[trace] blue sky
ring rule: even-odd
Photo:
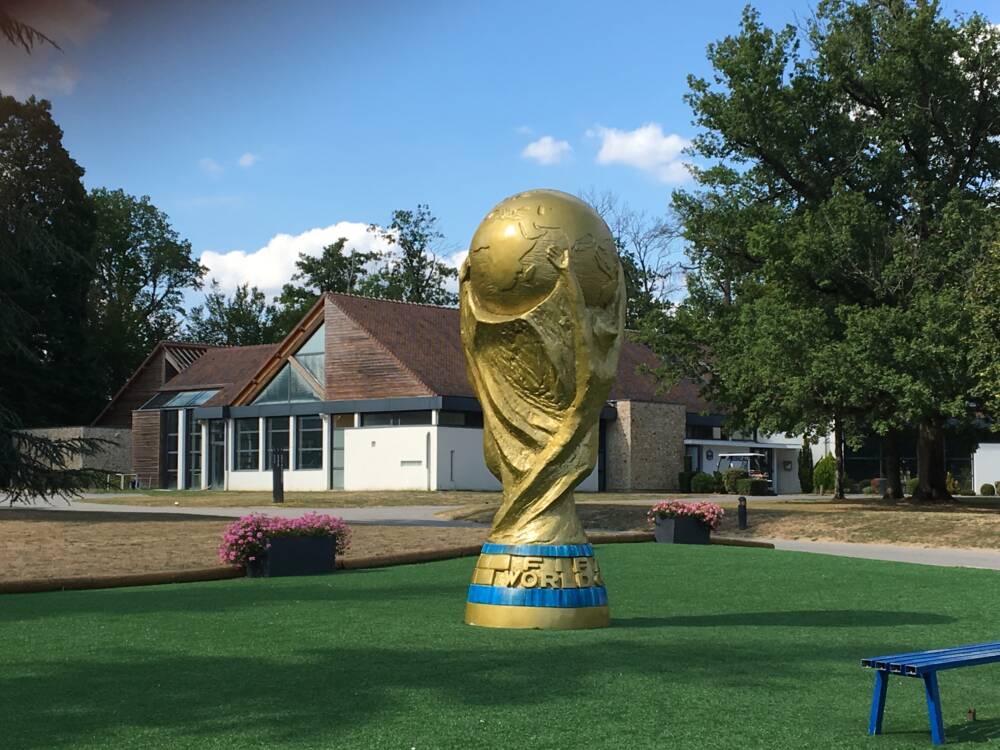
[[[0,90],[22,96],[32,92],[49,98],[69,151],[86,170],[87,187],[108,186],[151,197],[229,288],[242,279],[273,290],[287,275],[298,251],[314,252],[343,233],[364,242],[364,224],[386,221],[392,210],[427,202],[441,221],[443,255],[460,254],[483,215],[501,198],[529,187],[612,190],[636,209],[660,214],[683,177],[678,149],[695,133],[683,98],[688,74],[706,75],[705,45],[736,30],[743,3],[723,0],[688,3],[642,2],[349,2],[113,2],[70,0],[53,4],[26,3],[21,15],[55,37],[65,51],[40,50],[29,61],[7,49],[0,58]],[[809,14],[810,3],[770,0],[756,4],[769,24],[792,22]],[[945,7],[989,12],[992,2],[973,2]]]

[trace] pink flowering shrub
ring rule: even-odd
[[[705,524],[713,531],[718,529],[725,514],[724,508],[714,503],[706,502],[664,501],[653,505],[647,513],[647,518],[650,525],[654,524],[657,518],[692,518]]]
[[[219,558],[222,563],[243,566],[263,555],[270,547],[270,539],[279,536],[329,536],[335,539],[336,554],[344,554],[349,549],[352,532],[348,524],[338,517],[311,512],[294,519],[256,514],[244,516],[230,524],[225,530],[222,544],[219,549]]]

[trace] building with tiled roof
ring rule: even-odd
[[[104,413],[118,414],[125,404],[132,405],[133,470],[141,487],[244,489],[270,489],[274,462],[282,462],[285,489],[296,491],[339,489],[498,489],[500,484],[485,467],[482,446],[482,413],[466,374],[457,309],[326,293],[280,344],[248,347],[191,346],[189,361],[159,383],[160,362],[175,343],[160,344]],[[675,490],[686,462],[698,469],[705,463],[705,451],[754,446],[767,452],[779,475],[791,447],[723,436],[720,415],[712,415],[694,383],[682,383],[664,392],[651,372],[659,363],[649,348],[627,338],[622,347],[617,379],[601,418],[599,462],[580,490]]]

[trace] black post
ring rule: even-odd
[[[283,503],[284,498],[283,483],[284,455],[281,449],[275,447],[272,451],[272,503]]]
[[[743,496],[738,497],[738,527],[740,530],[744,530],[748,528],[748,520],[747,499]]]

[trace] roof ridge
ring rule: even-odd
[[[371,301],[381,303],[389,303],[403,305],[415,306],[458,311],[458,306],[427,303],[415,302],[385,298],[373,297],[363,295],[341,292],[327,292],[323,293],[325,294]]]
[[[419,375],[374,333],[369,327],[365,325],[341,306],[337,305],[338,309],[342,312],[367,334],[372,341],[384,351],[420,384],[425,387],[430,394],[437,394],[436,390]],[[343,295],[357,298],[374,300],[378,302],[389,301],[375,298],[367,298],[354,295]],[[323,296],[330,297],[340,293],[325,292]],[[430,305],[419,305],[427,307],[441,307]],[[417,303],[399,303],[403,304],[419,304]],[[444,308],[449,309],[459,310],[457,308]],[[330,300],[335,304],[336,300]]]
[[[218,348],[218,345],[201,342],[186,341],[170,339],[164,339],[157,343],[166,346],[198,347],[203,348]]]

